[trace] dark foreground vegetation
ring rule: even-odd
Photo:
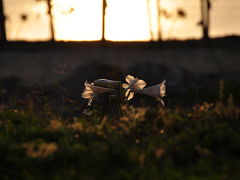
[[[131,103],[118,108],[101,101],[93,103],[93,107],[87,108],[86,103],[80,100],[81,91],[78,96],[73,96],[62,89],[47,89],[35,88],[29,89],[22,87],[15,82],[8,83],[1,80],[1,93],[0,120],[0,180],[35,179],[67,180],[76,179],[90,180],[99,179],[157,179],[170,180],[178,179],[191,180],[240,180],[240,174],[239,162],[240,158],[240,109],[236,98],[237,94],[225,91],[223,80],[220,84],[220,88],[200,90],[196,93],[186,92],[181,95],[175,94],[175,98],[171,93],[164,99],[167,105],[163,108],[152,99],[144,99],[147,97],[136,97]],[[206,98],[200,94],[215,92],[215,97]]]

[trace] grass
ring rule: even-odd
[[[210,103],[202,101],[198,104],[185,106],[162,107],[150,99],[143,102],[139,96],[141,106],[127,105],[121,107],[121,116],[117,115],[106,103],[103,109],[98,102],[89,110],[80,100],[56,94],[50,95],[49,91],[39,92],[39,89],[31,89],[31,93],[26,89],[21,89],[19,94],[14,93],[1,96],[0,117],[0,180],[22,179],[27,180],[49,179],[53,180],[68,179],[82,179],[86,180],[103,179],[151,179],[176,180],[180,179],[191,180],[236,180],[240,179],[239,163],[240,159],[240,135],[239,131],[240,123],[240,107],[234,103],[233,95],[224,96],[223,84],[221,85],[218,98]]]

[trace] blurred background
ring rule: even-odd
[[[1,19],[5,26],[6,35],[2,34],[10,41],[47,41],[53,39],[57,41],[85,41],[100,40],[104,38],[111,41],[149,41],[170,40],[175,39],[179,40],[194,39],[201,39],[203,35],[202,30],[205,25],[209,30],[209,37],[212,38],[240,34],[240,23],[239,19],[240,15],[240,1],[236,0],[142,0],[50,0],[1,0],[3,5],[1,10],[4,15]],[[104,29],[102,27],[104,22]]]
[[[79,93],[79,86],[86,80],[93,80],[99,78],[106,78],[123,80],[128,73],[147,80],[151,85],[167,78],[169,89],[182,92],[192,88],[198,89],[208,87],[212,84],[217,84],[220,79],[227,81],[237,90],[235,86],[239,86],[240,60],[240,1],[236,0],[20,0],[1,0],[0,7],[0,79],[17,79],[27,86],[57,84],[61,82],[72,82],[71,87],[75,83]]]

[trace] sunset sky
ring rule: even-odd
[[[147,0],[108,0],[106,12],[106,39],[117,41],[142,41],[151,40],[149,19],[153,30],[153,38],[157,39],[157,31],[156,0],[150,0],[150,18],[148,10]],[[71,40],[75,41],[82,40],[100,40],[102,32],[102,0],[53,0],[53,11],[55,32],[56,40]],[[50,38],[49,23],[49,18],[47,14],[47,5],[45,0],[4,0],[5,13],[7,17],[6,25],[7,27],[7,36],[9,40],[27,40],[31,41],[40,40],[47,40]],[[201,38],[201,28],[198,24],[201,18],[200,9],[200,0],[161,0],[161,8],[172,14],[172,17],[168,18],[162,16],[161,21],[162,40],[173,39],[184,39]],[[240,1],[234,0],[213,0],[212,4],[210,34],[212,37],[237,34],[240,35],[240,23],[238,19],[240,18]],[[174,14],[179,8],[186,12],[186,18],[179,18]]]

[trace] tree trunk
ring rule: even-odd
[[[161,41],[162,37],[161,24],[161,9],[160,0],[158,0],[156,1],[157,5],[156,3],[157,7],[157,23],[158,33],[158,37],[157,41]]]
[[[210,5],[210,1],[208,0],[201,0],[201,4],[202,20],[202,25],[203,39],[207,40],[208,38],[209,40],[209,27],[210,19],[209,15]]]
[[[103,0],[102,13],[102,41],[103,41],[107,40],[105,38],[105,20],[106,10],[107,4],[106,0]]]
[[[151,14],[151,7],[150,0],[147,0],[147,5],[148,19],[149,27],[150,39],[152,42],[154,38],[152,24],[151,19],[152,21]]]
[[[48,9],[48,13],[50,20],[50,29],[51,37],[51,41],[54,41],[55,39],[55,34],[53,20],[52,10],[52,6],[51,2],[53,2],[51,0],[47,0]]]
[[[3,4],[3,0],[0,0],[0,38],[1,42],[6,42],[7,40],[6,36],[5,21],[4,8]]]

